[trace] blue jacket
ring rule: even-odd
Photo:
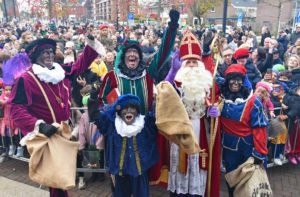
[[[155,124],[155,117],[152,115],[145,115],[145,124],[143,130],[134,137],[126,138],[128,137],[123,137],[117,133],[114,121],[110,118],[108,113],[104,112],[100,112],[99,116],[95,119],[95,123],[98,127],[100,131],[106,138],[106,150],[105,150],[107,165],[111,174],[115,175],[120,173],[125,174],[136,177],[142,174],[159,161],[159,154],[156,142],[157,128]],[[123,164],[121,168],[120,161],[123,153]],[[136,138],[136,152],[135,150],[134,138]],[[124,148],[124,140],[126,140],[126,145]],[[139,166],[141,167],[141,171],[139,171]]]

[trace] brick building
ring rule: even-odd
[[[106,22],[115,23],[117,20],[117,16],[119,16],[119,21],[121,22],[125,22],[127,21],[128,13],[133,13],[136,17],[139,13],[138,0],[94,0],[93,5],[94,9],[93,13],[94,15],[94,19],[102,22]]]
[[[295,12],[296,2],[295,0],[275,0],[269,1],[261,0],[257,0],[257,16],[255,25],[255,29],[260,32],[261,28],[263,25],[267,25],[272,33],[276,35],[277,31],[283,28],[285,28],[289,26],[292,26]]]

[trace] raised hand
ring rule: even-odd
[[[178,19],[179,21],[180,14],[177,10],[173,9],[171,9],[169,13],[170,21],[171,19],[171,24],[178,24]]]
[[[173,82],[177,73],[181,66],[180,55],[180,53],[178,49],[177,49],[174,54],[174,55],[172,59],[172,64],[168,74],[165,79],[165,81],[169,81],[170,83],[174,83]]]

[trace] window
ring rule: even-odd
[[[214,6],[211,10],[212,14],[213,13],[215,12],[215,8]]]

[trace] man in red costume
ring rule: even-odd
[[[209,151],[208,134],[208,120],[206,116],[207,106],[207,101],[210,96],[210,92],[213,80],[211,71],[214,67],[210,56],[201,57],[202,52],[200,44],[195,36],[188,30],[184,35],[181,42],[180,51],[176,52],[174,57],[173,57],[171,69],[166,78],[166,80],[174,84],[179,92],[194,129],[194,133],[202,151],[201,153],[187,155],[175,144],[171,143],[170,168],[168,184],[168,190],[170,190],[171,194],[170,196],[205,196],[207,188],[208,155]],[[214,185],[214,189],[210,191],[212,196],[216,197],[219,196],[220,156],[220,138],[218,133],[213,151],[213,171],[211,185]],[[218,110],[214,107],[208,107],[208,115],[212,117],[218,116]],[[208,54],[208,50],[203,51]]]

